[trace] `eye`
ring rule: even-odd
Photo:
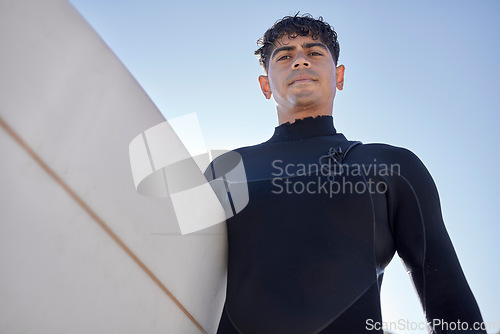
[[[323,54],[319,52],[314,51],[310,53],[310,55],[315,56],[322,56]]]
[[[291,57],[287,55],[282,55],[284,56],[281,56],[277,58],[277,62],[288,59],[289,58]]]

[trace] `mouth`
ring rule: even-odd
[[[294,78],[289,85],[297,84],[310,83],[318,81],[311,77],[296,77],[298,78]]]

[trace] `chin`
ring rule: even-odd
[[[306,96],[300,97],[297,97],[295,100],[295,106],[302,107],[306,107],[316,105],[321,99],[318,97],[310,95]]]

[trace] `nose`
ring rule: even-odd
[[[308,68],[310,67],[310,63],[303,55],[299,54],[296,58],[292,65],[292,66],[294,70],[299,69],[303,67]]]

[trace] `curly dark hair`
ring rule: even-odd
[[[311,35],[314,40],[318,39],[326,45],[330,51],[336,64],[338,61],[340,51],[340,47],[337,39],[337,35],[333,28],[328,23],[324,22],[321,16],[316,19],[310,14],[304,14],[300,17],[298,13],[293,16],[286,16],[277,22],[269,29],[265,32],[264,36],[257,41],[257,45],[262,46],[253,53],[258,56],[261,65],[267,73],[269,57],[275,45],[274,43],[286,34],[291,38],[298,36],[306,36]]]

